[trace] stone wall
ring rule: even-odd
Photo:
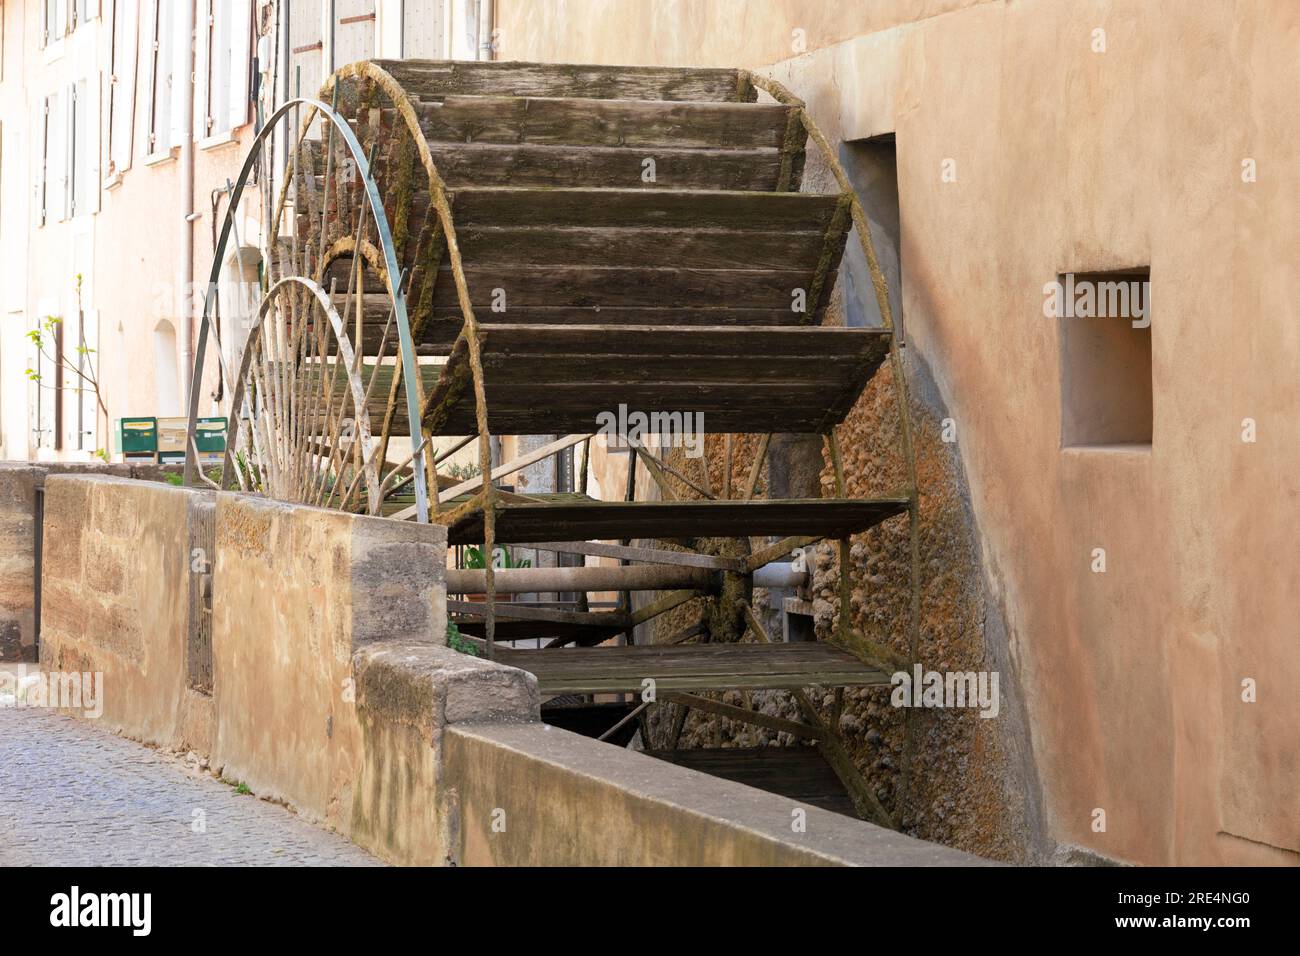
[[[68,474],[91,474],[161,481],[168,467],[147,464],[52,463],[0,462],[0,663],[33,663],[37,660],[35,551],[37,495],[49,475]]]
[[[445,647],[444,529],[274,502],[252,496],[196,490],[115,478],[55,477],[48,482],[43,613],[49,624],[40,652],[44,671],[103,672],[103,719],[115,730],[146,743],[207,753],[214,773],[336,830],[388,861],[405,864],[978,864],[973,857],[679,767],[539,723],[537,683],[531,674]],[[193,601],[203,603],[205,590],[190,585],[211,568],[212,694],[190,687],[188,638]],[[191,546],[195,514],[214,507],[215,533],[210,556]]]
[[[374,720],[364,715],[364,703],[377,695],[359,691],[353,655],[378,647],[400,646],[410,657],[445,641],[445,532],[440,527],[390,521],[230,494],[218,496],[213,573],[213,698],[217,714],[210,762],[228,778],[244,782],[261,795],[287,801],[304,814],[348,835],[369,818],[357,784],[362,766],[368,767],[396,792],[413,794],[399,783],[422,768],[427,756],[419,749],[388,748],[389,765],[368,752]],[[422,723],[428,745],[442,716],[439,712]],[[393,847],[404,848],[403,839],[394,838]]]
[[[185,637],[187,629],[189,565],[184,533],[191,504],[208,493],[121,478],[52,476],[46,483],[40,660],[43,670],[67,674],[103,674],[102,720],[115,730],[155,744],[204,748],[208,735],[207,702],[185,687]]]
[[[710,776],[537,723],[488,723],[451,727],[445,738],[447,777],[455,786],[455,814],[459,822],[452,860],[467,865],[643,866],[648,865],[745,866],[814,865],[979,865],[986,861],[839,814],[795,804],[790,799]]]

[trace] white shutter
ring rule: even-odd
[[[290,39],[290,58],[288,74],[288,89],[291,99],[300,95],[314,96],[323,80],[322,28],[326,14],[321,0],[295,0],[289,25]]]
[[[51,163],[51,141],[53,98],[48,96],[43,99],[42,133],[42,148],[40,169],[38,174],[37,189],[39,200],[39,223],[42,227],[46,224],[50,207],[49,190]]]
[[[86,205],[84,212],[97,213],[100,208],[100,191],[103,174],[102,163],[103,149],[101,123],[102,112],[102,74],[98,71],[93,71],[86,81],[87,98],[84,111],[86,150],[86,160],[82,167],[86,174],[83,192]]]
[[[45,193],[46,199],[47,220],[61,221],[67,218],[68,197],[67,192],[68,179],[67,120],[67,90],[60,90],[49,97],[49,112],[47,118],[47,153]]]
[[[230,48],[229,93],[228,108],[228,127],[232,130],[248,122],[250,93],[249,81],[251,70],[252,0],[231,0],[229,28]]]
[[[196,140],[202,140],[209,135],[207,120],[211,114],[209,106],[212,93],[211,56],[219,55],[218,47],[214,43],[213,12],[214,0],[196,0],[194,43],[194,88],[193,135]]]
[[[378,58],[397,59],[403,58],[403,0],[376,0],[376,22],[375,26],[376,44],[375,54]]]
[[[171,14],[171,62],[169,70],[171,87],[170,100],[170,132],[168,143],[172,146],[181,146],[187,132],[183,126],[184,97],[187,92],[192,94],[192,90],[187,90],[187,80],[192,69],[191,52],[192,37],[186,34],[184,20],[180,10],[180,2],[187,3],[191,0],[165,0],[169,6],[175,7]]]
[[[110,92],[110,166],[114,172],[121,172],[130,168],[132,160],[138,55],[138,0],[118,0],[114,9],[113,70]]]
[[[159,0],[142,0],[147,4],[142,41],[144,46],[146,67],[141,76],[141,94],[145,105],[144,114],[147,122],[143,125],[144,153],[146,157],[163,150],[165,146],[161,132],[165,128],[162,118],[168,115],[167,77],[169,68],[167,53],[170,44],[168,31],[170,23],[168,12],[172,7]]]
[[[88,167],[87,156],[87,85],[84,80],[69,86],[69,214],[74,216],[82,213],[85,200],[85,173]]]
[[[373,58],[376,54],[375,28],[376,24],[376,0],[335,0],[335,22],[333,32],[333,43],[332,60],[334,69],[361,60]]]
[[[445,24],[448,18],[444,0],[405,0],[403,5],[404,21],[401,27],[403,43],[403,58],[433,58],[438,59],[446,57]]]
[[[65,89],[62,97],[63,109],[62,119],[64,130],[63,150],[64,204],[64,219],[70,219],[75,213],[76,196],[77,132],[77,84],[69,84]]]
[[[56,0],[55,7],[55,22],[51,27],[50,35],[52,39],[56,40],[66,35],[68,29],[69,19],[69,0]]]
[[[87,19],[94,19],[99,17],[101,13],[101,4],[100,0],[87,0],[86,4],[87,10]]]

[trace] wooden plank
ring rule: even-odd
[[[689,410],[703,416],[693,422],[697,432],[711,434],[781,432],[820,433],[844,420],[860,389],[835,395],[816,382],[793,385],[682,385],[671,382],[597,389],[586,385],[538,387],[509,394],[494,386],[487,389],[489,427],[493,434],[533,434],[590,429],[599,424],[598,415],[621,404],[648,414]],[[473,434],[478,430],[473,408],[467,401],[439,409],[438,417],[424,420],[431,433],[438,436]],[[406,428],[405,419],[399,416],[400,427]]]
[[[624,385],[664,384],[670,389],[678,385],[773,384],[817,383],[828,388],[845,387],[863,379],[864,362],[859,356],[829,353],[823,357],[788,355],[775,350],[767,354],[718,352],[711,356],[677,350],[674,330],[663,329],[664,348],[658,355],[616,356],[576,353],[505,355],[494,351],[483,356],[483,366],[489,383],[504,390],[555,385],[584,385],[613,391]],[[674,395],[665,395],[663,399],[674,400]]]
[[[524,186],[739,190],[774,191],[780,171],[780,152],[775,149],[721,149],[552,146],[474,143],[466,144],[432,143],[429,147],[430,156],[447,186]],[[654,159],[654,180],[644,178],[646,158]]]
[[[761,232],[736,230],[599,227],[557,227],[547,225],[520,227],[468,227],[457,231],[462,255],[478,269],[505,264],[587,266],[637,268],[652,262],[656,268],[756,269],[815,270],[822,256],[823,236],[810,232]]]
[[[721,190],[648,190],[637,188],[576,188],[462,187],[452,190],[457,228],[476,226],[522,226],[728,229],[766,231],[825,231],[837,209],[838,194],[784,193]]]
[[[658,690],[692,692],[731,690],[791,690],[812,686],[832,687],[889,686],[887,675],[848,671],[830,671],[696,675],[679,675],[670,673],[614,676],[537,675],[540,693],[550,695],[575,694],[637,693],[644,688],[643,680],[653,676]],[[610,648],[558,648],[534,653],[564,654],[587,650],[605,653]],[[508,655],[502,650],[497,659],[512,666],[520,666],[513,659],[513,654],[530,652],[513,651]]]
[[[596,306],[526,307],[513,306],[505,313],[496,313],[484,308],[476,308],[476,317],[482,326],[501,324],[520,325],[648,325],[660,327],[701,326],[722,326],[805,327],[808,317],[788,310],[729,308],[647,308],[643,307],[603,308]],[[418,354],[445,355],[462,329],[463,321],[459,307],[440,306],[432,311],[419,339]],[[371,337],[368,331],[367,340],[377,347],[378,333]],[[365,354],[374,354],[373,347]]]
[[[782,148],[791,117],[798,110],[779,104],[665,101],[626,99],[478,96],[451,95],[439,102],[422,102],[416,107],[421,129],[429,142],[651,147]]]
[[[648,755],[688,768],[786,797],[794,801],[849,816],[856,816],[853,803],[842,783],[815,746],[696,749],[669,751],[655,750],[647,751]]]
[[[842,649],[824,642],[803,642],[768,644],[749,642],[730,642],[689,645],[647,644],[609,647],[582,653],[546,654],[530,651],[526,663],[554,673],[643,674],[649,669],[669,669],[692,674],[778,671],[786,673],[802,672],[813,673],[828,669],[849,670],[864,667],[869,670],[876,670]]]
[[[573,97],[686,101],[750,102],[757,99],[756,89],[734,69],[546,64],[511,61],[379,60],[374,63],[391,74],[411,95],[427,99],[458,95],[488,95]]]
[[[472,307],[477,311],[490,312],[497,288],[505,292],[505,316],[511,309],[541,307],[650,307],[663,309],[746,308],[790,312],[796,319],[815,324],[818,313],[796,313],[792,308],[795,289],[807,289],[813,276],[805,270],[677,269],[582,266],[478,266],[467,262],[465,272]],[[448,268],[444,266],[433,294],[433,308],[457,306],[455,288]]]
[[[872,356],[888,349],[889,333],[880,329],[829,327],[689,327],[667,331],[659,326],[540,326],[518,327],[498,323],[484,329],[481,341],[485,352],[507,355],[574,355],[645,359],[669,350],[676,355],[752,355],[770,359],[780,356],[812,358],[840,355]]]
[[[908,499],[904,496],[872,499],[819,499],[652,502],[552,502],[502,505],[497,509],[496,536],[497,543],[525,543],[563,538],[612,540],[625,538],[670,539],[718,536],[781,536],[803,534],[835,538],[855,534],[906,511]],[[482,542],[482,514],[466,516],[448,529],[449,544],[474,544]]]
[[[821,431],[841,422],[888,351],[888,333],[867,329],[720,327],[666,329],[653,327],[516,326],[497,324],[481,328],[490,428],[500,434],[546,433],[558,430],[591,431],[599,424],[598,416],[622,405],[644,413],[689,412],[704,416],[692,423],[705,432]],[[470,434],[478,428],[466,391],[457,387],[465,378],[466,355],[452,358],[447,372],[429,393],[425,423],[436,434]],[[622,376],[621,380],[592,379],[594,375]]]

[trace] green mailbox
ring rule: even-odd
[[[224,453],[226,447],[227,419],[223,417],[198,418],[196,425],[195,443],[198,454],[204,458],[220,458]]]
[[[138,417],[119,419],[119,443],[122,454],[126,460],[154,460],[157,450],[157,420],[153,417]]]

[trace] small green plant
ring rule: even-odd
[[[169,484],[176,486],[182,486],[184,483],[183,475],[172,472],[168,472],[163,475],[165,481]]]
[[[531,559],[516,561],[507,548],[494,548],[494,554],[493,569],[498,570],[531,568]],[[487,565],[483,549],[476,546],[470,546],[465,549],[464,558],[464,568],[470,570],[485,570]]]
[[[36,328],[27,332],[26,337],[34,345],[43,365],[59,368],[77,384],[65,386],[80,395],[84,391],[89,391],[94,397],[99,415],[108,421],[108,410],[101,395],[96,366],[97,359],[96,350],[86,344],[82,298],[83,275],[79,273],[75,276],[76,310],[79,317],[79,339],[72,353],[75,357],[75,363],[61,340],[62,318],[50,315],[42,317]],[[28,367],[24,375],[40,389],[57,390],[58,386],[44,382],[41,371]],[[108,456],[106,449],[96,449],[94,455],[107,462]]]
[[[476,646],[464,636],[454,622],[449,621],[446,629],[447,646],[456,651],[475,657],[479,656]]]
[[[463,481],[478,477],[481,473],[481,469],[477,463],[461,464],[453,463],[447,466],[446,472],[452,477]]]
[[[239,781],[234,787],[235,792],[240,795],[251,795],[252,791],[245,782]]]

